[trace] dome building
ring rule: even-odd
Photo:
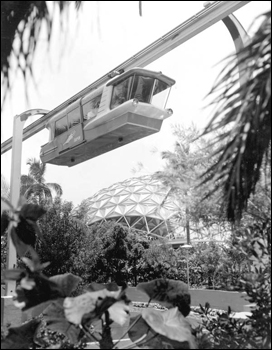
[[[93,196],[86,200],[87,208],[87,224],[89,225],[101,221],[114,220],[138,231],[152,238],[158,237],[175,238],[174,218],[180,211],[179,203],[172,197],[168,195],[169,189],[163,187],[160,181],[154,179],[150,176],[143,176],[141,177],[128,179],[122,182],[113,185],[108,188],[101,190]]]

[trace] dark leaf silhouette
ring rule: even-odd
[[[21,241],[27,245],[29,245],[34,246],[36,241],[36,234],[38,230],[38,226],[37,225],[34,221],[25,219],[24,217],[20,215],[19,218],[20,220],[17,226],[18,227],[13,227],[13,228]]]
[[[70,295],[76,288],[81,279],[74,275],[69,273],[62,275],[57,275],[49,278],[44,275],[40,272],[33,271],[35,272],[29,274],[27,280],[23,280],[24,284],[20,283],[22,284],[16,289],[17,296],[13,299],[15,300],[15,304],[22,308],[23,311],[43,303],[60,298],[64,298]]]
[[[181,313],[186,317],[190,312],[190,295],[188,291],[188,288],[186,284],[180,281],[165,279],[157,279],[150,282],[140,283],[137,287],[137,289],[146,293],[151,299],[159,302],[163,305],[167,307],[173,307],[177,306]]]
[[[9,216],[7,211],[3,211],[1,217],[1,236],[3,236],[5,234],[9,224],[10,220]]]
[[[61,289],[58,284],[52,281],[45,276],[36,272],[31,275],[31,280],[34,281],[35,286],[31,289],[24,288],[20,285],[16,290],[16,294],[17,294],[14,298],[15,305],[19,306],[24,311],[29,309],[35,306],[48,301],[56,299],[63,296]]]
[[[25,219],[29,219],[36,222],[40,217],[46,213],[46,210],[38,205],[34,204],[26,204],[24,205],[23,205],[20,211],[21,217],[22,215]]]
[[[11,238],[14,245],[16,249],[17,254],[21,257],[25,255],[29,248],[29,246],[22,241],[18,236],[16,232],[15,227],[12,227],[11,232]]]
[[[40,320],[35,319],[19,327],[15,327],[9,328],[9,331],[7,337],[2,341],[1,342],[1,349],[24,349],[33,348],[34,344],[33,341],[33,337],[36,331],[36,330],[40,323]]]

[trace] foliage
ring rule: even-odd
[[[217,82],[210,93],[217,94],[213,102],[216,107],[212,118],[202,136],[218,130],[220,135],[213,141],[216,148],[214,153],[218,159],[203,175],[203,182],[212,184],[211,194],[223,187],[225,200],[227,204],[227,214],[229,219],[241,218],[242,211],[247,208],[248,200],[251,194],[255,192],[256,186],[260,178],[262,164],[269,161],[269,149],[271,141],[271,11],[263,15],[263,21],[251,40],[240,52],[237,60],[236,56],[231,58],[226,64]]]
[[[166,161],[163,170],[156,172],[153,176],[161,181],[163,185],[169,189],[165,199],[170,195],[178,201],[180,206],[180,213],[171,219],[171,224],[174,230],[179,232],[183,227],[186,232],[187,243],[190,243],[192,231],[199,238],[211,238],[215,230],[213,226],[220,227],[220,233],[223,234],[230,229],[226,219],[225,210],[222,201],[221,191],[217,191],[212,197],[201,200],[199,199],[204,197],[209,190],[208,186],[199,186],[201,174],[216,161],[211,157],[214,149],[208,139],[198,137],[200,133],[195,125],[184,127],[180,125],[175,125],[173,129],[173,135],[176,137],[173,151],[166,151],[162,152],[162,158]],[[163,208],[164,201],[160,204]]]
[[[32,159],[28,159],[27,164],[29,167],[29,175],[21,175],[21,181],[20,194],[28,200],[40,205],[43,203],[45,204],[52,203],[53,199],[52,194],[53,191],[57,196],[62,196],[62,189],[60,185],[56,183],[45,183],[44,175],[46,171],[46,164],[41,162],[34,158]]]
[[[42,261],[50,261],[50,265],[46,268],[46,273],[50,276],[67,272],[75,273],[77,270],[77,266],[78,256],[83,248],[85,240],[85,231],[73,218],[71,214],[72,210],[72,203],[63,201],[57,197],[51,206],[47,208],[47,212],[39,221],[40,229],[43,239],[37,242],[36,249]]]
[[[34,79],[33,70],[33,65],[35,54],[37,49],[42,27],[45,23],[47,31],[47,38],[48,44],[50,43],[53,25],[54,11],[51,14],[46,1],[1,1],[1,64],[2,86],[4,89],[4,94],[3,105],[7,96],[11,89],[11,71],[16,72],[17,70],[23,74],[25,85],[30,77]],[[54,9],[58,7],[62,20],[67,11],[70,1],[54,1]],[[81,6],[82,1],[74,1],[77,9]],[[13,59],[15,59],[15,68],[12,63]],[[28,96],[26,87],[26,97]]]

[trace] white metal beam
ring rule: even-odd
[[[90,85],[51,111],[47,114],[24,129],[23,136],[23,140],[25,140],[44,129],[47,122],[53,115],[90,91],[106,83],[110,78],[110,74],[114,71],[125,70],[125,71],[134,67],[144,67],[153,62],[175,48],[211,26],[245,5],[251,1],[215,1],[210,3],[208,7],[205,8],[151,44],[136,54]],[[1,144],[1,155],[12,148],[12,137]]]

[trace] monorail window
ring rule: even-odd
[[[57,121],[56,120],[55,127],[55,137],[56,137],[61,134],[67,131],[68,129],[67,118],[66,116],[62,118]]]
[[[155,83],[154,90],[152,98],[151,103],[157,107],[161,108],[165,108],[169,94],[170,90],[170,87],[164,82],[160,81],[156,79]]]
[[[150,102],[150,101],[152,90],[154,83],[154,78],[139,76],[135,76],[134,82],[132,90],[131,98],[135,98],[139,100],[139,102],[151,103]]]
[[[96,117],[99,109],[101,98],[102,95],[98,95],[100,96],[97,96],[83,105],[83,116],[84,120],[88,120],[93,118]]]
[[[130,99],[130,90],[133,77],[130,77],[126,79],[118,84],[114,86],[112,96],[110,108],[112,109],[122,104]]]
[[[79,107],[75,109],[68,113],[68,122],[69,128],[71,128],[76,125],[80,123],[80,109]]]
[[[157,107],[161,108],[165,108],[165,107],[170,90],[170,87],[166,83],[156,79],[152,77],[148,77],[139,75],[134,75],[124,80],[118,84],[113,87],[113,90],[110,108],[112,109],[131,99],[136,99],[140,102],[151,103]]]

